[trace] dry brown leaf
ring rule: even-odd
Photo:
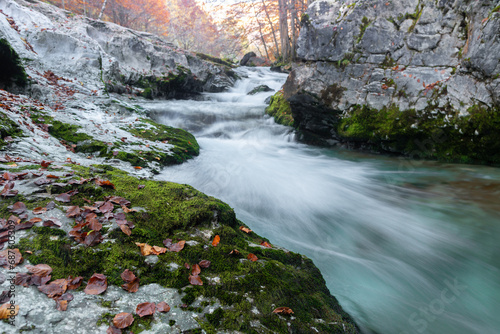
[[[23,262],[23,258],[21,253],[20,253],[19,249],[15,248],[17,249],[7,249],[0,251],[0,259],[3,258],[5,259],[5,264],[0,264],[2,267],[12,269],[19,264]],[[13,256],[14,258],[11,257]]]
[[[137,305],[136,310],[136,314],[142,317],[154,314],[156,310],[156,306],[155,303],[147,302],[143,303],[141,303]]]
[[[262,241],[260,245],[265,247],[268,248],[272,248],[272,247],[268,242],[264,241]]]
[[[106,291],[107,287],[107,280],[106,276],[102,274],[94,273],[92,277],[90,278],[86,287],[84,291],[86,294],[95,295],[100,294]]]
[[[208,268],[210,266],[211,262],[207,260],[202,260],[199,262],[199,266],[202,268]]]
[[[106,333],[107,334],[122,334],[122,330],[112,325],[110,325],[107,330]]]
[[[186,242],[183,240],[182,240],[178,242],[173,244],[168,247],[169,251],[176,252],[180,252],[184,247]]]
[[[17,315],[19,311],[19,305],[13,305],[10,303],[5,303],[0,306],[0,319],[7,319],[9,318]]]
[[[45,264],[39,264],[35,266],[29,265],[27,265],[26,268],[29,272],[35,275],[41,276],[42,277],[47,276],[52,272],[52,268],[49,265]]]
[[[149,245],[145,243],[138,243],[136,242],[135,244],[140,247],[141,253],[143,256],[147,256],[152,254],[152,252],[153,248]]]
[[[189,280],[190,284],[195,285],[199,285],[199,286],[203,285],[203,283],[201,279],[198,275],[189,275]]]
[[[41,222],[42,220],[42,219],[38,217],[33,217],[35,218],[30,219],[29,222],[34,224],[35,223]]]
[[[83,277],[81,276],[76,277],[74,278],[71,276],[70,275],[67,279],[68,285],[67,289],[70,290],[74,290],[78,289],[81,285],[83,281]]]
[[[292,309],[288,307],[279,307],[274,310],[273,309],[273,313],[280,314],[289,315],[294,313]]]
[[[135,212],[139,212],[135,209],[130,209],[128,208],[124,205],[121,206],[124,212],[126,213]]]
[[[121,274],[121,278],[126,282],[130,282],[134,280],[136,277],[134,273],[128,269],[125,269],[123,273]]]
[[[122,232],[129,236],[130,236],[132,232],[130,228],[127,226],[129,225],[121,224],[119,226]]]
[[[22,202],[17,202],[13,204],[11,210],[10,208],[10,212],[14,213],[19,215],[25,212],[26,212],[27,209],[25,204]]]
[[[116,315],[113,320],[113,325],[118,328],[121,329],[123,329],[131,325],[134,321],[132,314],[123,312]]]
[[[137,277],[131,281],[124,284],[122,286],[123,289],[130,293],[134,293],[138,291],[139,287],[140,280]]]
[[[156,310],[159,312],[165,313],[170,311],[171,308],[170,307],[166,302],[161,302],[157,304],[156,305]]]
[[[198,264],[194,264],[196,265],[193,265],[191,269],[192,269],[191,274],[191,275],[196,276],[197,276],[201,273],[201,269],[199,265]]]
[[[165,253],[166,253],[167,249],[168,248],[165,248],[157,246],[153,246],[152,249],[152,254],[155,255],[159,255]]]
[[[115,187],[113,183],[112,183],[108,180],[102,180],[96,179],[95,182],[98,185],[102,187],[105,187],[115,189]]]
[[[65,311],[67,310],[68,302],[67,300],[55,299],[56,303],[56,309],[60,311]]]
[[[48,284],[39,286],[38,288],[41,292],[45,294],[50,298],[52,298],[60,296],[67,291],[67,281],[64,279],[58,279]]]
[[[44,207],[38,207],[32,210],[33,214],[43,214],[43,213],[47,212],[47,209]]]
[[[212,246],[216,247],[219,244],[220,240],[220,236],[218,235],[216,235],[213,240],[212,242]]]
[[[66,217],[71,218],[78,216],[81,214],[81,210],[80,210],[79,206],[71,206],[67,209],[66,213]]]

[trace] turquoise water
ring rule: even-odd
[[[262,82],[278,90],[287,77],[264,69],[242,69],[240,74],[248,76],[229,92],[206,95],[206,101],[162,101],[145,105],[158,121],[190,130],[197,138],[201,148],[201,156],[180,166],[166,169],[158,178],[191,185],[230,204],[238,216],[254,230],[276,244],[310,257],[320,269],[331,292],[353,317],[365,333],[474,333],[491,334],[500,332],[500,217],[500,169],[480,166],[456,165],[366,154],[339,149],[324,149],[297,143],[290,128],[275,124],[273,120],[263,114],[267,92],[248,97],[246,93]]]

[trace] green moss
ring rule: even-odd
[[[277,123],[288,126],[294,126],[294,121],[293,117],[291,113],[291,108],[289,103],[285,99],[283,95],[283,91],[279,91],[271,97],[270,105],[265,109],[266,114],[273,116],[276,122]]]
[[[357,38],[356,43],[362,42],[361,41],[367,28],[371,23],[371,22],[365,15],[362,19],[361,25],[360,28],[360,32]]]
[[[123,196],[135,206],[142,207],[146,211],[127,213],[127,219],[135,224],[131,236],[127,236],[118,229],[109,231],[108,238],[115,240],[92,247],[76,247],[76,242],[69,239],[64,231],[50,228],[34,228],[31,239],[21,239],[17,245],[31,264],[45,263],[53,268],[52,279],[79,275],[88,280],[95,272],[105,274],[109,284],[119,286],[124,283],[119,275],[126,269],[132,270],[140,279],[140,284],[158,283],[163,286],[180,289],[183,304],[191,304],[201,295],[207,300],[220,302],[224,307],[208,315],[200,324],[207,332],[216,333],[224,330],[253,331],[251,321],[259,320],[272,333],[307,332],[315,324],[314,319],[321,318],[328,324],[319,333],[331,333],[345,326],[345,333],[356,333],[356,327],[330,294],[319,271],[310,260],[296,253],[260,247],[250,247],[249,244],[259,244],[262,238],[254,233],[247,234],[238,229],[242,222],[236,220],[234,212],[227,204],[199,192],[190,186],[160,181],[140,180],[110,166],[98,165],[91,168],[72,165],[76,177],[97,177],[110,180],[117,189],[97,188],[92,201],[102,200],[109,195]],[[165,238],[197,241],[195,245],[187,246],[179,253],[169,252],[159,255],[156,264],[147,264],[134,242],[145,242],[151,245],[161,245]],[[202,269],[203,286],[189,286],[188,278],[190,270],[183,267],[184,263],[194,264],[202,260],[212,261],[210,267]],[[288,327],[286,319],[272,313],[273,309],[279,306],[288,306],[294,310],[296,319]],[[221,240],[217,247],[210,246],[210,241],[197,236],[199,230],[213,229],[214,221],[219,227],[213,230],[213,235],[218,234]],[[83,203],[83,197],[88,197],[94,185],[73,185],[80,193],[72,197],[71,205]],[[137,323],[131,330],[138,332],[149,328],[153,317],[136,319]],[[99,321],[98,325],[110,322],[114,315],[105,312]],[[250,252],[259,258],[258,263],[245,260]],[[213,285],[208,283],[210,277],[218,277],[219,283]],[[240,255],[229,255],[233,249],[239,249]],[[176,263],[179,267],[172,271],[170,263]],[[199,308],[191,306],[186,309],[201,312]],[[251,312],[253,306],[259,310],[258,314]],[[144,189],[136,189],[139,184],[145,185]],[[247,300],[247,296],[253,300],[252,304]]]
[[[172,145],[171,154],[164,153],[159,150],[145,151],[140,157],[147,161],[159,161],[164,165],[178,164],[199,155],[199,145],[192,134],[182,129],[175,128],[160,124],[148,119],[142,118],[139,120],[148,126],[143,128],[140,123],[131,128],[126,129],[132,134],[140,138],[146,139],[155,142],[166,142]],[[119,158],[127,154],[118,154]],[[138,154],[134,155],[139,158]],[[136,161],[139,165],[140,161]]]
[[[0,111],[0,149],[2,149],[9,143],[5,141],[4,140],[5,137],[9,136],[13,138],[19,137],[22,135],[22,131],[17,124],[8,117],[4,112]]]
[[[307,13],[303,13],[301,16],[300,21],[302,24],[306,24],[310,23],[310,18],[308,14]]]
[[[2,64],[2,71],[0,71],[0,89],[9,88],[13,85],[16,85],[23,88],[27,86],[28,82],[28,78],[26,73],[22,65],[21,66],[21,61],[17,53],[12,48],[7,40],[2,38],[0,41],[0,64]]]
[[[432,103],[422,112],[418,113],[413,109],[401,111],[395,106],[385,107],[379,111],[371,109],[365,106],[356,106],[350,113],[349,117],[344,117],[339,124],[338,132],[346,141],[367,143],[374,150],[389,152],[395,152],[422,158],[437,159],[443,161],[500,165],[500,112],[498,108],[489,108],[478,106],[470,107],[468,116],[458,116],[451,107],[439,108]]]
[[[423,11],[424,5],[425,4],[420,4],[420,0],[415,9],[415,12],[410,14],[406,13],[405,15],[405,19],[412,19],[413,21],[412,25],[409,27],[408,32],[413,32],[413,31],[421,16]]]
[[[210,62],[215,64],[222,65],[227,66],[225,67],[231,68],[235,66],[230,62],[210,55],[209,55],[201,53],[196,53],[197,57],[199,57],[199,58]]]

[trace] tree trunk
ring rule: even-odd
[[[107,3],[107,0],[104,0],[101,10],[98,16],[98,20],[101,20],[103,14]]]
[[[290,56],[289,40],[288,27],[287,16],[288,18],[287,7],[287,0],[279,0],[279,15],[280,25],[279,25],[281,45],[282,55],[282,61],[285,62],[289,60]]]
[[[297,35],[296,22],[298,21],[297,16],[296,0],[291,0],[291,20],[292,38],[291,59],[293,61],[295,61],[297,42]]]
[[[271,29],[275,45],[276,49],[276,58],[279,58],[280,52],[280,50],[276,35],[274,27],[269,15],[268,9],[264,1],[265,0],[262,0],[262,4]]]

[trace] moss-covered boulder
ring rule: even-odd
[[[282,124],[288,126],[294,126],[294,119],[292,115],[290,106],[289,102],[285,99],[283,95],[283,91],[279,91],[271,97],[270,105],[266,108],[265,112],[269,115],[274,117],[276,123]]]
[[[500,166],[500,110],[496,108],[489,108],[478,106],[471,107],[468,111],[468,115],[459,115],[451,109],[444,108],[434,105],[429,105],[424,111],[418,112],[413,109],[400,111],[396,106],[385,107],[380,110],[376,110],[363,106],[355,106],[350,113],[344,116],[339,123],[337,131],[342,139],[354,146],[363,147],[380,151],[402,154],[417,158],[436,159],[442,161],[468,163],[480,163]]]
[[[4,113],[0,111],[0,149],[3,149],[7,145],[10,140],[22,135],[22,131],[17,124],[13,121]]]
[[[129,206],[139,210],[126,213],[126,220],[135,225],[130,235],[125,234],[115,224],[103,223],[104,241],[96,246],[87,247],[75,241],[64,230],[45,227],[34,227],[15,245],[32,264],[48,264],[53,268],[52,279],[80,276],[86,281],[96,272],[106,275],[108,284],[119,286],[123,284],[121,273],[126,269],[131,269],[140,280],[140,286],[156,282],[164,287],[178,289],[184,304],[178,312],[191,311],[201,312],[194,304],[195,300],[203,299],[219,305],[215,312],[203,314],[197,320],[201,328],[209,334],[230,330],[252,333],[310,333],[312,327],[319,333],[358,333],[357,327],[330,294],[319,271],[310,260],[298,254],[279,249],[260,246],[270,242],[252,232],[246,233],[239,228],[244,224],[236,219],[234,211],[226,204],[212,197],[202,194],[190,186],[161,181],[141,180],[108,166],[81,167],[72,165],[64,168],[73,170],[75,179],[88,179],[95,178],[109,180],[115,187],[101,187],[91,182],[69,185],[59,191],[78,190],[67,205],[88,205],[89,199],[93,202],[106,200],[110,196],[120,196],[131,202]],[[168,252],[158,255],[156,261],[148,261],[148,257],[142,255],[136,242],[163,247],[163,240],[168,238],[176,241],[185,240],[186,244],[180,252]],[[0,214],[4,217],[10,215],[8,206],[19,200],[24,201],[29,209],[46,205],[53,195],[48,187],[46,196],[27,198],[21,194],[0,203]],[[191,271],[184,264],[196,264],[202,260],[210,261],[209,267],[203,268],[200,277],[203,285],[191,285],[189,279]],[[292,317],[273,313],[277,307],[290,307],[294,312]],[[220,237],[220,243],[213,247],[212,240],[216,234]],[[57,202],[55,210],[67,211]],[[102,321],[109,321],[113,315],[106,315]],[[254,262],[251,253],[258,259]]]

